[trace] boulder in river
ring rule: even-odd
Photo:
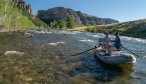
[[[25,53],[13,50],[9,51],[5,51],[4,55],[8,56],[17,55],[23,55]]]

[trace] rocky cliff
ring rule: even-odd
[[[62,7],[54,7],[56,8],[52,8],[47,10],[42,10],[38,11],[37,17],[44,21],[45,23],[49,24],[53,21],[63,20],[67,20],[65,19],[69,16],[73,16],[75,19],[76,24],[79,25],[99,25],[104,24],[119,23],[117,22],[119,21],[108,18],[101,18],[94,16],[93,16],[83,13],[79,11],[75,11],[71,9]]]

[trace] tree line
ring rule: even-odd
[[[62,20],[54,21],[50,23],[50,27],[53,29],[58,29],[69,28],[73,28],[75,25],[75,20],[73,16],[68,16],[66,19]]]

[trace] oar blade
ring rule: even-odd
[[[140,57],[140,56],[136,54],[122,45],[122,47],[134,55],[138,57]]]
[[[96,45],[95,47],[82,52],[72,55],[70,56],[76,56],[84,53],[97,48]]]

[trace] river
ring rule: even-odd
[[[105,34],[97,33],[80,32],[74,31],[61,31],[57,30],[45,31],[40,31],[32,30],[33,37],[24,36],[24,32],[14,32],[0,33],[0,84],[27,84],[25,83],[34,84],[146,84],[146,40],[137,38],[127,37],[121,36],[122,44],[127,48],[135,53],[141,57],[135,57],[137,58],[137,62],[133,65],[128,65],[123,68],[114,67],[108,66],[95,59],[92,51],[76,56],[70,56],[72,55],[83,51],[92,48],[96,45],[98,44],[98,39],[105,36],[103,35]],[[109,36],[113,39],[114,39],[114,36]]]

